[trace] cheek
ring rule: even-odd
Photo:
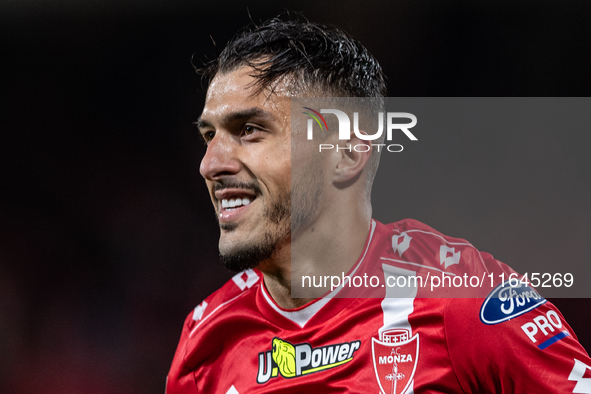
[[[273,161],[270,161],[266,168],[267,180],[262,179],[262,180],[272,192],[272,194],[278,194],[275,192],[289,192],[291,189],[291,160],[283,158],[277,158]]]
[[[272,181],[276,188],[283,190],[291,190],[291,168],[287,166],[280,171],[276,167],[274,170],[274,174],[272,178]]]
[[[291,182],[292,166],[291,155],[288,155],[287,158],[284,158],[280,165],[280,168],[278,168],[280,171],[280,176],[284,183],[285,183],[289,186]]]
[[[213,189],[214,185],[213,183],[209,181],[205,181],[206,185],[206,186],[208,189],[210,198],[212,202],[215,206],[215,202],[213,193]]]

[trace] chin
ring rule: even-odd
[[[262,261],[270,260],[278,245],[289,233],[285,234],[276,230],[261,233],[244,231],[222,234],[219,244],[221,262],[229,269],[235,271],[240,271],[259,266]]]
[[[261,262],[269,259],[275,250],[275,245],[267,243],[254,243],[243,244],[239,246],[231,245],[234,247],[225,247],[220,243],[220,258],[225,267],[233,271],[237,272],[257,267]]]

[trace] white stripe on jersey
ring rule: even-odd
[[[408,317],[414,310],[414,300],[417,294],[417,287],[392,287],[386,286],[386,294],[381,303],[384,324],[379,330],[379,339],[381,340],[383,331],[395,328],[403,328],[408,330],[409,334],[409,339],[412,335],[412,329],[409,322]],[[391,266],[387,264],[382,264],[385,283],[390,283],[387,278],[391,277],[395,278],[399,276],[416,276],[416,271],[412,271],[396,267]],[[414,380],[409,384],[409,390],[404,394],[414,394]]]
[[[412,331],[407,317],[414,311],[414,300],[417,294],[417,287],[406,287],[386,286],[386,294],[384,299],[381,304],[383,312],[384,325],[379,331],[380,335],[385,330],[396,328],[407,328],[412,337]],[[393,266],[386,264],[382,264],[385,283],[395,283],[396,277],[401,276],[416,276],[416,271],[412,271]],[[393,281],[388,281],[388,277],[394,277]]]

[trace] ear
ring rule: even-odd
[[[344,182],[348,182],[359,176],[371,156],[373,148],[370,141],[365,141],[360,139],[353,133],[350,134],[350,139],[346,141],[340,140],[337,158],[338,161],[334,171],[334,181],[339,183]],[[360,131],[360,133],[367,135],[365,131]]]

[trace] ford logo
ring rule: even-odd
[[[510,281],[506,281],[498,286],[491,292],[483,303],[480,312],[480,319],[484,324],[493,325],[506,321],[526,313],[536,308],[547,301],[535,290],[525,284],[520,282],[515,286],[511,286]],[[513,284],[515,284],[515,280],[512,280]]]

